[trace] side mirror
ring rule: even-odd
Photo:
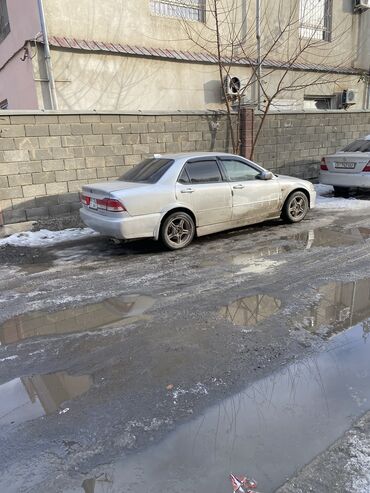
[[[272,172],[266,171],[264,172],[262,172],[259,176],[260,179],[263,180],[269,180],[273,179],[273,175],[274,176]]]

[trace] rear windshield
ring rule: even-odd
[[[353,142],[343,149],[341,149],[345,152],[370,152],[370,140],[366,140],[362,139],[361,140],[357,140]]]
[[[150,158],[141,162],[133,168],[128,171],[119,178],[120,181],[143,183],[156,183],[164,174],[170,167],[174,161],[167,159]]]

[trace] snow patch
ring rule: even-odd
[[[30,247],[39,247],[50,246],[58,243],[77,240],[98,235],[98,233],[90,228],[72,228],[59,231],[52,231],[44,229],[34,232],[25,232],[14,234],[6,238],[0,239],[0,246],[7,245]]]
[[[315,188],[317,195],[316,208],[319,209],[352,209],[361,209],[370,207],[370,200],[357,199],[353,197],[348,198],[336,197],[333,194],[333,187],[329,185],[317,184]]]
[[[18,358],[18,356],[17,355],[6,357],[5,358],[1,359],[0,358],[0,362],[8,361],[10,360],[14,360]]]
[[[350,439],[349,446],[350,444],[350,459],[346,466],[347,471],[353,476],[351,492],[355,493],[368,493],[370,490],[370,438],[362,434],[359,436],[354,434]]]

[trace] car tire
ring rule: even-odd
[[[348,197],[349,195],[349,188],[345,187],[343,187],[333,186],[334,190],[334,196],[339,197]]]
[[[289,223],[296,223],[302,221],[306,215],[309,209],[309,202],[307,197],[305,193],[298,191],[292,193],[286,200],[283,207],[282,212],[282,216],[283,220]]]
[[[193,219],[189,214],[179,211],[173,213],[166,217],[161,226],[160,231],[160,240],[165,247],[170,250],[176,250],[187,247],[192,241],[195,235],[195,224]]]

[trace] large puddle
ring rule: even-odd
[[[325,338],[329,338],[338,333],[349,328],[358,323],[362,323],[364,338],[368,337],[370,330],[370,278],[352,282],[334,282],[320,287],[318,291],[319,301],[301,314],[293,323],[298,327],[302,327]]]
[[[38,311],[32,312],[12,318],[0,325],[0,344],[3,345],[14,343],[28,338],[51,335],[57,335],[78,332],[83,332],[100,329],[118,322],[128,324],[145,318],[144,312],[148,310],[154,305],[155,301],[153,298],[147,296],[133,295],[111,298],[98,303],[69,308],[54,312]]]
[[[370,345],[366,341],[362,325],[358,325],[328,341],[327,351],[289,367],[262,380],[238,394],[211,408],[198,418],[180,427],[161,443],[114,465],[104,468],[104,474],[86,481],[78,491],[93,493],[116,493],[120,492],[133,493],[149,492],[194,493],[205,491],[224,493],[232,490],[227,478],[230,472],[250,475],[258,481],[258,489],[266,493],[272,493],[289,477],[323,451],[348,429],[356,418],[370,408]]]
[[[92,379],[88,376],[73,376],[63,372],[58,373],[17,378],[6,383],[0,386],[0,426],[7,425],[16,425],[56,412],[62,404],[75,398],[87,392],[92,384]]]

